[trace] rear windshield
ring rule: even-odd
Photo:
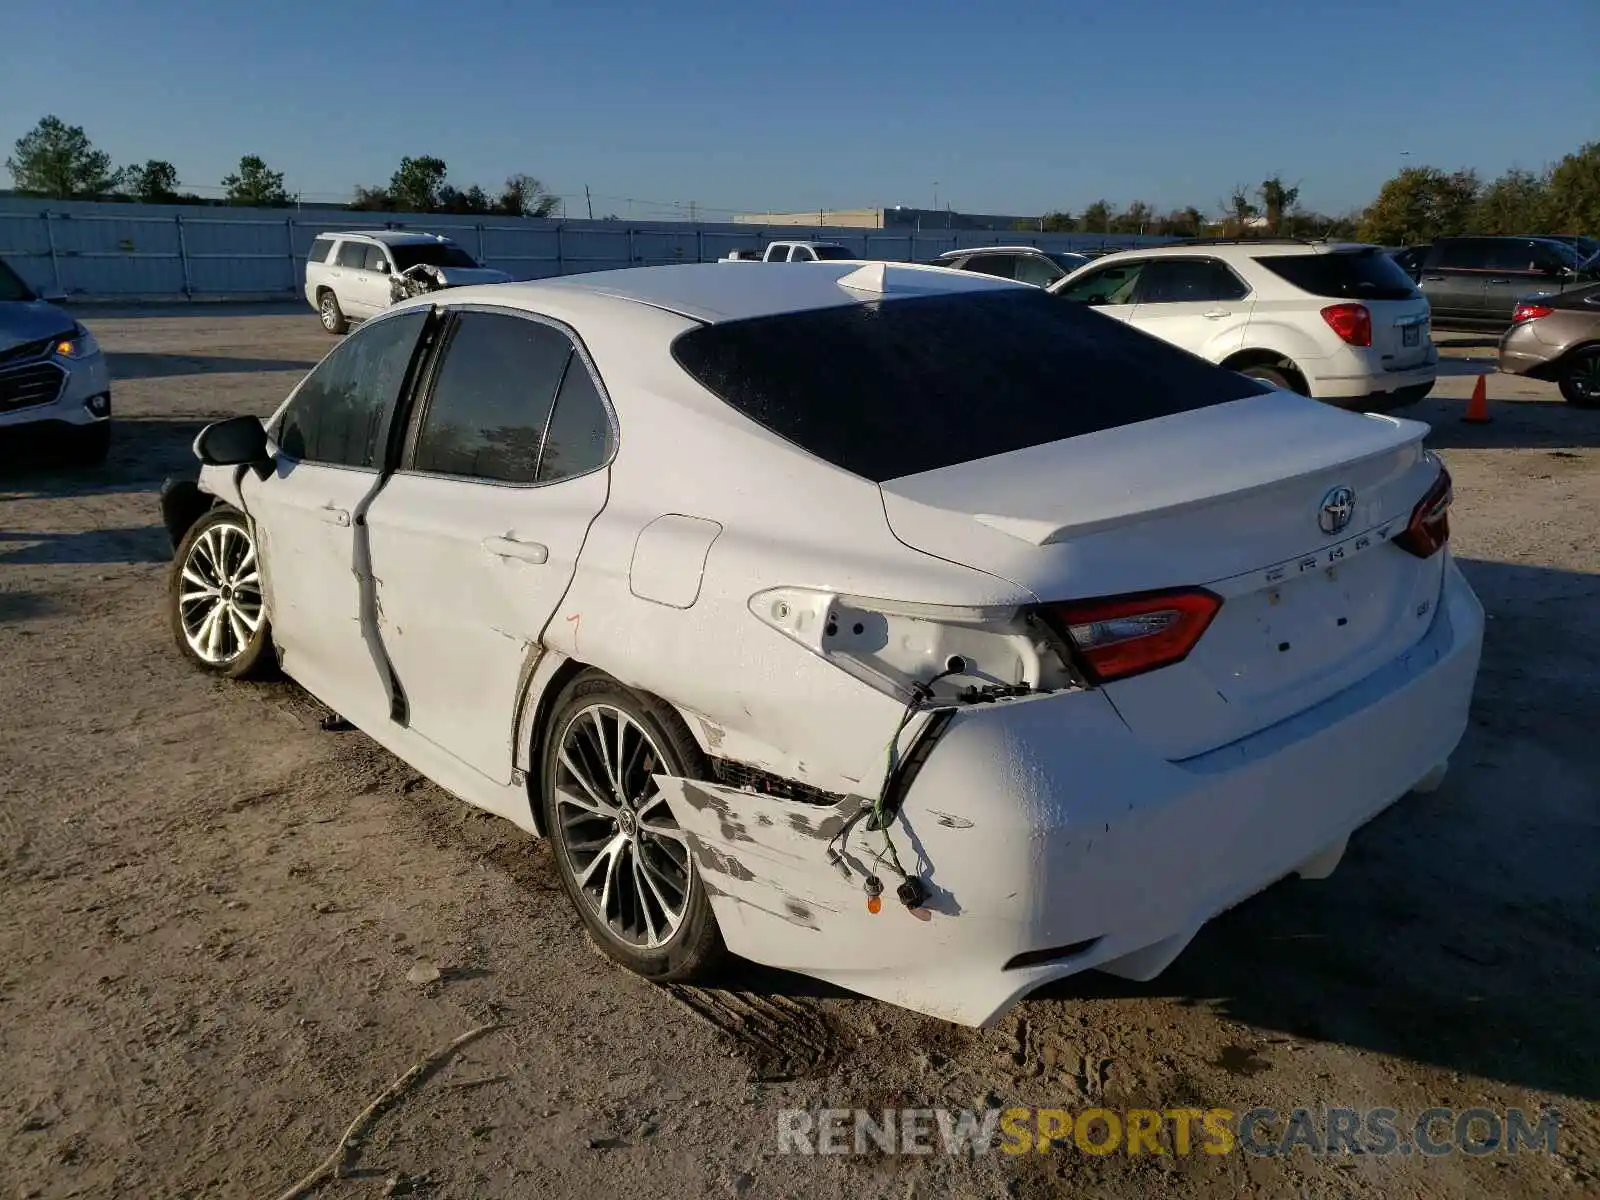
[[[1333,253],[1259,257],[1258,263],[1301,290],[1322,297],[1363,300],[1405,300],[1417,295],[1412,278],[1382,249],[1371,248],[1354,251],[1338,251]]]
[[[1046,253],[1047,258],[1069,273],[1086,264],[1089,260],[1088,256],[1070,252]]]
[[[677,361],[698,381],[746,417],[836,466],[877,482],[1260,394],[1269,389],[1078,304],[1032,288],[886,300],[704,326],[680,336],[672,347]]]
[[[433,242],[390,245],[390,250],[399,271],[404,271],[415,265],[422,264],[439,267],[475,268],[479,265],[468,253],[452,242]]]
[[[334,243],[334,239],[327,237],[317,237],[313,242],[308,255],[308,261],[314,263],[325,263],[329,253]]]
[[[816,245],[811,248],[819,260],[829,261],[834,260],[853,260],[856,256],[845,247],[834,245]]]

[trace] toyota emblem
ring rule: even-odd
[[[1340,485],[1329,490],[1323,498],[1318,515],[1319,528],[1326,534],[1336,534],[1348,526],[1354,515],[1354,490],[1348,486]]]

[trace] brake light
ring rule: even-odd
[[[1441,465],[1439,475],[1414,510],[1405,530],[1392,539],[1395,545],[1420,558],[1428,558],[1445,545],[1449,538],[1449,510],[1453,500],[1453,484],[1449,472]]]
[[[1363,304],[1338,304],[1323,308],[1320,313],[1325,321],[1343,341],[1352,346],[1370,347],[1372,343],[1372,328],[1370,311]]]
[[[1515,306],[1512,318],[1513,324],[1529,320],[1533,320],[1548,316],[1554,312],[1553,308],[1544,305],[1525,303],[1520,303]]]
[[[1181,661],[1190,653],[1223,603],[1218,596],[1201,589],[1184,589],[1055,604],[1046,606],[1060,629],[1067,634],[1091,683],[1103,683],[1140,674]]]

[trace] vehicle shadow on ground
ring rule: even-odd
[[[0,624],[24,622],[53,614],[60,610],[60,603],[56,597],[32,591],[0,591]]]
[[[1087,1002],[1129,999],[1199,1007],[1262,1032],[1269,1058],[1273,1040],[1319,1041],[1426,1063],[1455,1073],[1600,1100],[1600,1037],[1593,1018],[1593,997],[1600,993],[1600,871],[1600,745],[1593,736],[1593,714],[1600,710],[1600,575],[1471,560],[1462,564],[1491,617],[1468,732],[1438,793],[1405,797],[1353,837],[1343,864],[1327,881],[1285,880],[1208,923],[1175,963],[1151,983],[1134,983],[1090,972],[1033,992],[1021,1008],[1031,1026],[1077,1025]],[[838,989],[776,970],[735,963],[709,986],[820,999],[844,995]]]
[[[1429,397],[1396,415],[1429,423],[1433,427],[1425,443],[1435,449],[1469,448],[1476,449],[1507,448],[1546,449],[1600,447],[1600,410],[1582,410],[1559,400],[1521,400],[1496,402],[1491,394],[1488,401],[1490,420],[1486,425],[1463,421],[1466,406],[1464,400]]]
[[[102,319],[176,318],[198,319],[213,317],[228,319],[239,317],[305,315],[311,310],[305,302],[286,299],[281,301],[172,303],[70,302],[63,306],[87,323]]]
[[[118,528],[101,528],[66,533],[0,530],[0,566],[50,564],[123,564],[164,562],[172,557],[172,548],[163,527],[158,525]]]
[[[308,371],[317,364],[315,359],[274,359],[237,357],[221,355],[196,355],[135,352],[108,352],[108,362],[113,380],[160,378],[208,374]]]
[[[64,461],[58,448],[52,445],[50,437],[24,427],[0,449],[0,504],[6,500],[155,491],[169,475],[192,475],[199,467],[191,449],[194,439],[207,422],[193,418],[113,417],[112,445],[106,463],[85,467]],[[152,498],[152,521],[160,520],[157,506]],[[0,517],[0,527],[8,524]]]

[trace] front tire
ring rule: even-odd
[[[169,573],[169,623],[179,650],[194,667],[209,674],[236,679],[269,675],[274,664],[255,539],[246,516],[234,509],[216,506],[197,519],[179,543]]]
[[[1558,380],[1558,385],[1564,399],[1574,407],[1588,409],[1600,407],[1600,347],[1590,347],[1575,354],[1563,367]]]
[[[540,775],[543,827],[549,837],[562,884],[597,946],[616,962],[655,982],[682,982],[705,974],[725,951],[690,844],[651,776],[703,777],[706,764],[692,736],[674,711],[656,699],[636,694],[601,672],[589,671],[573,680],[557,700],[544,741]]]
[[[331,335],[344,334],[348,329],[348,321],[334,292],[326,288],[319,296],[318,310],[322,326]]]

